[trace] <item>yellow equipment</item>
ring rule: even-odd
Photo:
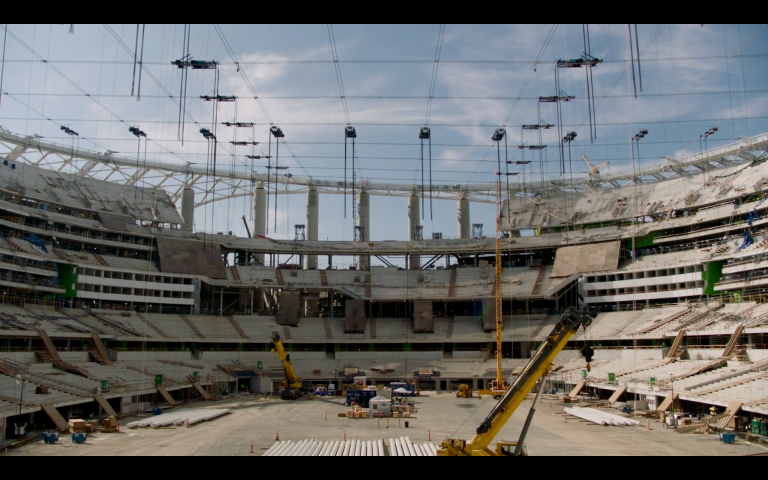
[[[272,332],[272,339],[274,346],[272,350],[272,354],[277,353],[284,366],[285,378],[281,383],[282,391],[281,398],[285,400],[290,400],[299,398],[303,393],[303,387],[302,380],[298,378],[290,362],[290,355],[286,352],[278,332]]]
[[[475,437],[469,441],[462,439],[445,439],[437,452],[437,456],[521,456],[526,455],[524,440],[535,413],[535,407],[544,384],[543,377],[549,373],[552,363],[579,327],[588,327],[592,321],[591,317],[572,307],[566,311],[520,375],[477,429]],[[526,420],[518,442],[498,442],[495,451],[489,448],[491,443],[540,379],[541,379],[536,398]]]
[[[461,384],[457,393],[457,398],[472,398],[472,390],[470,386],[465,384]]]
[[[496,378],[491,381],[491,393],[494,399],[499,399],[507,390],[509,386],[502,373],[502,342],[503,320],[503,285],[502,280],[503,270],[501,250],[501,215],[502,207],[500,193],[500,181],[497,182],[496,227],[495,250],[495,304],[496,310],[495,314],[497,342],[496,358],[497,362],[496,371]]]

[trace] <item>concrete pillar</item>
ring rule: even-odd
[[[471,233],[470,210],[467,190],[461,192],[458,202],[458,237],[461,239],[467,239],[471,238]]]
[[[195,197],[194,190],[190,187],[184,187],[182,194],[182,217],[184,220],[183,230],[189,232],[193,232],[194,222],[194,205]]]
[[[363,239],[366,243],[371,240],[370,227],[370,197],[365,187],[362,187],[359,195],[358,210],[358,226],[362,227],[363,235]],[[361,255],[358,259],[358,270],[369,270],[370,264],[370,257],[367,255]]]
[[[317,241],[319,232],[318,230],[319,224],[319,195],[315,186],[310,186],[307,194],[306,233],[306,241]],[[318,263],[317,255],[306,255],[304,269],[317,269]]]
[[[263,182],[258,182],[257,186],[254,192],[254,210],[251,228],[253,237],[256,238],[260,235],[263,236],[266,232],[266,210],[267,206],[266,199],[266,193]],[[265,255],[263,254],[255,254],[254,257],[259,265],[264,265]]]
[[[414,237],[414,233],[416,230],[416,226],[421,225],[420,220],[420,210],[419,197],[414,189],[408,199],[408,241],[412,241]],[[410,255],[409,262],[409,269],[416,270],[420,269],[420,257],[417,255]]]
[[[251,227],[252,229],[252,236],[256,238],[261,235],[262,236],[266,234],[266,219],[267,209],[266,192],[263,182],[258,182],[254,194],[253,205],[254,209]],[[255,303],[253,308],[257,310],[264,310],[264,293],[262,289],[257,289],[255,293]],[[253,254],[254,261],[257,266],[266,266],[265,259],[265,254]]]

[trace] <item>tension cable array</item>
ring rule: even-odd
[[[141,94],[141,79],[142,73],[145,32],[146,24],[137,24],[135,48],[134,51],[134,58],[133,77],[131,95],[133,97],[136,84],[136,70],[138,65],[139,69],[138,78],[138,85],[137,100],[140,100]],[[139,32],[141,29],[141,50],[139,55]]]
[[[188,75],[188,69],[217,69],[218,63],[214,60],[209,61],[201,60],[193,60],[189,52],[190,46],[191,25],[185,24],[184,28],[183,47],[182,57],[178,60],[171,62],[171,64],[176,66],[182,70],[180,89],[178,137],[183,147],[186,106]],[[217,85],[216,95],[218,96],[218,83]],[[235,97],[231,97],[233,102]]]
[[[425,181],[424,174],[425,165],[424,158],[424,140],[428,140],[429,168],[429,187],[430,209],[430,220],[433,220],[433,212],[432,207],[433,203],[432,194],[433,189],[432,180],[432,169],[431,146],[431,132],[430,128],[425,126],[420,129],[419,137],[421,144],[421,153],[420,160],[421,164],[422,182],[421,188],[422,196],[422,219],[424,219],[425,203],[424,196],[425,187],[424,182]]]
[[[629,42],[629,47],[634,93],[635,98],[637,98],[637,85],[635,69],[635,54],[637,59],[637,76],[639,79],[640,92],[642,93],[643,90],[642,85],[642,77],[640,59],[640,54],[638,34],[637,24],[633,24],[628,24]],[[634,41],[633,38],[633,25],[634,25]],[[634,44],[634,52],[633,49],[633,42]]]

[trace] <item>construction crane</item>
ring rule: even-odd
[[[494,399],[501,398],[504,393],[509,387],[508,382],[503,378],[502,365],[503,302],[503,286],[502,282],[503,270],[501,251],[501,213],[500,178],[496,185],[496,223],[495,256],[495,312],[497,344],[496,355],[496,378],[491,381],[491,386],[490,390]],[[498,177],[500,172],[496,172]]]
[[[587,328],[592,322],[592,317],[571,307],[563,315],[516,380],[477,429],[475,437],[468,441],[463,439],[445,439],[437,452],[437,456],[527,456],[524,442],[535,412],[535,408],[544,385],[543,377],[548,374],[553,362],[579,327]],[[491,450],[489,446],[539,380],[541,380],[535,399],[522,430],[519,440],[515,442],[500,441],[496,445],[496,451]],[[592,358],[586,358],[588,365]]]
[[[284,366],[285,377],[281,384],[282,392],[280,397],[284,400],[293,400],[303,396],[303,385],[302,381],[296,374],[290,361],[290,355],[286,353],[285,349],[278,332],[273,332],[271,337],[274,347],[271,354],[277,353]]]

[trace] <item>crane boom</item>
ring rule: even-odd
[[[585,328],[591,324],[592,318],[586,314],[578,311],[575,307],[571,307],[564,314],[539,348],[534,356],[514,383],[505,393],[500,400],[477,429],[475,437],[469,441],[457,439],[449,439],[444,441],[438,452],[438,456],[485,456],[512,455],[513,448],[502,448],[518,445],[499,443],[496,452],[492,451],[488,447],[517,409],[539,380],[548,373],[554,360],[581,325]]]
[[[497,342],[496,361],[496,383],[491,387],[495,398],[500,396],[508,387],[502,372],[502,347],[503,313],[503,286],[502,282],[503,268],[501,258],[501,212],[502,210],[500,192],[500,179],[496,186],[497,193],[496,216],[495,255],[495,313]]]
[[[274,346],[273,352],[277,353],[284,366],[285,375],[285,379],[283,383],[283,388],[302,388],[302,381],[298,378],[290,361],[290,356],[286,352],[278,332],[272,332],[272,339]]]

